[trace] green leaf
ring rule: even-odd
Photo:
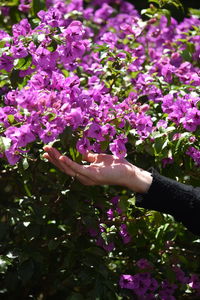
[[[30,55],[26,56],[28,57],[18,59],[16,66],[15,64],[15,69],[18,70],[26,70],[31,66],[32,62],[32,56]]]
[[[13,124],[15,120],[14,115],[11,115],[11,114],[7,116],[7,118],[10,124]]]
[[[51,44],[47,47],[47,51],[48,50],[51,52],[55,51],[57,48],[57,42],[54,40],[52,40]]]
[[[69,152],[73,160],[77,159],[76,158],[76,149],[74,147],[70,147],[69,150]]]
[[[3,137],[1,135],[0,140],[0,153],[6,152],[4,151],[8,149],[9,149],[11,144],[11,140],[9,138]]]
[[[34,270],[34,266],[32,260],[28,260],[28,261],[23,262],[20,266],[18,270],[19,277],[21,278],[23,285],[27,284],[27,283],[31,278],[33,274]]]
[[[83,296],[80,294],[74,293],[68,298],[66,299],[70,300],[84,300]]]
[[[189,8],[189,12],[191,16],[194,16],[200,18],[200,9],[197,9]]]
[[[25,59],[24,58],[20,58],[20,59],[15,60],[15,69],[20,69],[25,63]]]
[[[54,250],[59,246],[60,242],[59,240],[50,240],[48,244],[48,248],[50,251]]]
[[[0,223],[0,240],[3,240],[5,237],[9,232],[9,228],[8,224],[2,223]]]
[[[171,14],[169,10],[167,9],[163,9],[161,10],[161,14],[163,14],[167,19],[167,26],[170,26],[171,22]]]
[[[39,11],[44,10],[45,10],[46,7],[45,2],[44,0],[32,0],[32,4],[31,11],[32,15],[35,17]]]
[[[49,122],[54,120],[57,116],[57,114],[53,113],[49,113],[48,116],[49,119],[48,120]]]
[[[6,43],[6,41],[5,40],[1,40],[0,43],[0,48],[4,48],[4,47]]]
[[[22,83],[23,81],[23,77],[22,79],[19,75],[19,70],[16,70],[14,68],[10,74],[10,77],[11,85],[13,88],[17,88],[19,83]]]
[[[0,6],[9,6],[7,7],[12,6],[18,6],[19,4],[19,0],[7,0],[9,1],[3,0],[5,1],[0,1]]]
[[[159,0],[148,0],[148,2],[152,3],[156,3],[160,8],[161,5],[161,1]]]
[[[27,158],[24,158],[22,162],[23,168],[24,170],[28,169],[29,165]]]
[[[107,136],[105,140],[100,142],[101,149],[103,152],[106,151],[109,145],[109,137]]]
[[[0,80],[0,88],[1,88],[9,83],[8,80]]]

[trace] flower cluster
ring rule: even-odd
[[[61,0],[47,2],[48,9],[39,11],[36,26],[32,27],[28,19],[23,19],[12,27],[12,33],[0,32],[2,47],[0,62],[1,75],[6,77],[4,89],[4,104],[0,109],[1,136],[9,140],[11,145],[0,153],[6,156],[10,164],[15,164],[24,155],[28,153],[32,142],[39,141],[46,143],[56,140],[66,127],[71,127],[75,134],[77,141],[77,149],[81,154],[88,150],[100,152],[109,150],[118,157],[126,156],[126,144],[130,135],[136,140],[141,141],[151,138],[151,134],[159,129],[157,123],[165,122],[165,127],[175,124],[181,132],[187,131],[195,136],[200,124],[200,113],[198,107],[199,96],[197,92],[200,81],[199,67],[195,63],[199,58],[200,49],[199,37],[195,31],[200,24],[199,20],[195,18],[185,19],[180,25],[173,19],[168,27],[166,17],[157,18],[144,22],[131,4],[123,1],[92,1],[90,6],[84,9],[82,0],[72,2],[68,4]],[[186,152],[199,165],[199,153],[198,145],[191,147],[191,142]],[[18,9],[28,14],[31,1],[21,1]],[[152,110],[159,106],[163,113],[156,117]],[[142,99],[146,96],[146,104]],[[7,92],[8,82],[10,86]],[[182,84],[183,88],[179,89]]]
[[[173,265],[172,269],[175,275],[176,284],[170,282],[166,280],[159,283],[152,275],[150,271],[153,271],[152,264],[146,259],[141,259],[135,263],[140,268],[140,272],[134,275],[126,275],[128,274],[121,275],[120,279],[119,284],[122,289],[127,289],[132,291],[134,295],[137,295],[139,300],[152,300],[156,299],[169,300],[176,300],[175,292],[178,288],[178,284],[187,285],[188,289],[195,290],[198,294],[200,290],[200,283],[199,278],[197,274],[193,274],[190,276],[186,276],[185,272],[177,265]]]

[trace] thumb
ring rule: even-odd
[[[89,151],[87,152],[82,155],[83,160],[84,160],[91,163],[96,162],[98,158],[99,154],[94,153],[90,151],[89,153]]]

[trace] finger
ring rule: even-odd
[[[64,172],[64,169],[63,169],[61,164],[57,163],[58,162],[53,159],[52,158],[48,153],[44,153],[46,154],[43,154],[43,157],[47,159],[48,159],[49,163],[50,162],[63,172]]]
[[[92,178],[94,174],[93,173],[92,169],[88,166],[81,165],[73,161],[69,158],[66,156],[61,156],[59,159],[63,162],[64,162],[66,166],[74,171],[74,172],[87,177]]]
[[[81,168],[81,165],[78,164],[69,159],[67,156],[62,156],[58,150],[54,148],[49,146],[45,146],[44,149],[44,150],[48,152],[49,158],[50,158],[52,163],[55,165],[61,170],[68,175],[73,177],[79,172],[79,168]],[[69,164],[72,163],[72,165]],[[85,185],[85,180],[84,183]]]
[[[57,158],[58,159],[61,155],[61,153],[56,149],[52,147],[49,147],[48,149],[48,153],[53,157]]]
[[[99,156],[100,155],[92,152],[85,152],[87,153],[83,154],[83,160],[84,160],[91,163],[96,162]]]
[[[63,172],[72,177],[75,177],[77,173],[77,172],[68,166],[65,162],[65,161],[59,159],[60,164],[63,170]]]
[[[44,146],[44,150],[48,153],[46,153],[51,160],[51,162],[55,164],[56,166],[59,162],[59,160],[58,160],[61,155],[60,153],[58,156],[58,152],[56,156],[54,150],[52,147],[46,146],[45,148]]]
[[[52,161],[50,161],[58,167],[58,168],[62,168],[62,165],[60,160],[58,159],[61,157],[61,153],[56,149],[52,147],[46,146],[48,147],[44,147],[44,150],[47,151],[47,152],[50,157]]]

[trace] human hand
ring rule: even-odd
[[[83,160],[88,162],[90,165],[82,165],[77,163],[73,161],[67,156],[63,156],[54,148],[49,146],[45,146],[44,151],[46,152],[43,156],[49,160],[52,163],[59,169],[68,175],[77,178],[82,184],[87,185],[117,185],[124,186],[136,192],[146,192],[151,183],[152,177],[151,179],[150,173],[140,169],[130,163],[125,159],[121,159],[117,158],[112,155],[104,154],[99,154],[88,152],[83,156]]]

